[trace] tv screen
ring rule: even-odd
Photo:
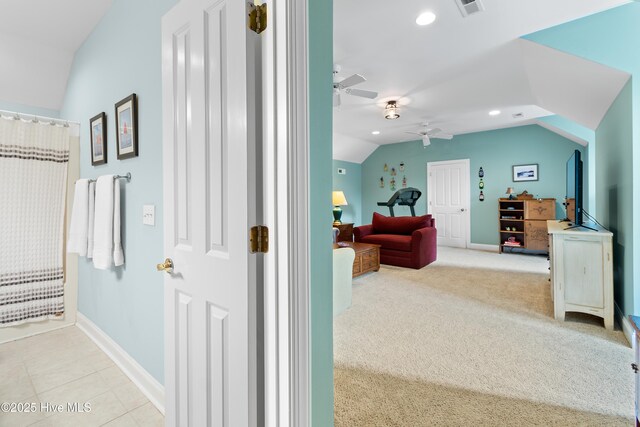
[[[582,164],[580,151],[576,150],[566,163],[566,199],[567,217],[577,225],[583,225],[582,197],[582,189],[583,185],[582,176]]]

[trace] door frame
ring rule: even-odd
[[[471,187],[470,183],[471,179],[470,174],[470,159],[455,159],[443,161],[427,162],[426,189],[427,187],[427,213],[432,215],[431,202],[430,179],[432,167],[456,163],[462,163],[465,165],[467,172],[467,179],[463,184],[466,188],[468,198],[466,210],[466,218],[464,222],[466,227],[466,231],[465,244],[466,248],[470,248],[471,242],[470,244],[471,225],[470,221],[471,213]]]
[[[265,221],[271,232],[270,252],[265,257],[265,321],[264,325],[265,389],[265,427],[310,426],[310,314],[309,161],[308,70],[308,48],[307,1],[285,0],[274,0],[269,3],[271,24],[265,31],[262,44],[263,68],[263,102],[265,112],[263,117],[264,153],[264,193]]]

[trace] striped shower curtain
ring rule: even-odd
[[[0,117],[0,327],[59,317],[64,313],[64,296],[63,243],[67,171],[69,155],[69,128],[50,124]]]

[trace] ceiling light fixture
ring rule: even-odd
[[[371,134],[374,135],[379,135],[380,133],[380,131],[372,131]]]
[[[436,19],[436,15],[432,12],[428,11],[423,13],[418,16],[415,23],[421,26],[425,26],[433,23]]]
[[[489,115],[492,116],[496,116],[501,114],[501,111],[499,110],[493,110],[489,112]]]
[[[391,120],[399,118],[400,116],[398,113],[398,109],[396,101],[388,101],[386,106],[385,107],[385,113],[384,117]]]

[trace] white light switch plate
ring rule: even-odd
[[[153,226],[155,226],[155,205],[144,205],[143,208],[143,224]]]

